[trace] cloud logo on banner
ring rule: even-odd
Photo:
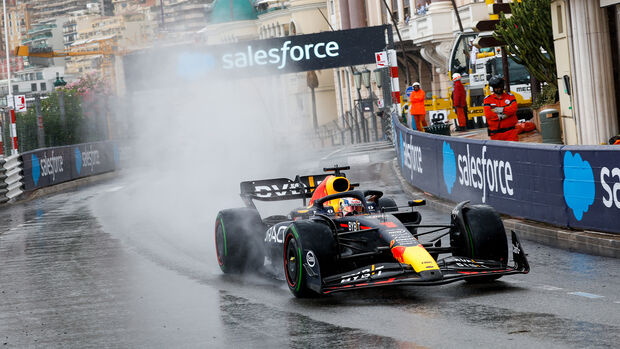
[[[80,175],[81,170],[82,166],[82,156],[80,150],[76,146],[75,151],[75,157],[77,174]]]
[[[454,184],[456,180],[456,160],[454,152],[448,143],[444,141],[442,153],[443,157],[443,176],[446,187],[449,194],[451,193]]]
[[[36,155],[32,154],[31,160],[32,168],[32,176],[34,183],[36,187],[40,178],[40,163],[38,158]]]
[[[568,206],[573,212],[576,219],[580,221],[583,217],[583,214],[588,211],[589,207],[593,204],[595,197],[595,185],[593,171],[589,163],[581,158],[580,154],[575,153],[574,157],[570,151],[565,151],[563,166],[564,174],[564,180],[563,184],[564,198]]]

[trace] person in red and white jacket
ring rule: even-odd
[[[504,91],[504,86],[505,82],[503,78],[499,76],[494,76],[489,81],[489,85],[492,89],[493,93],[484,99],[484,113],[487,120],[489,137],[493,140],[518,141],[518,132],[516,128],[518,121],[516,114],[518,108],[516,99],[513,95]]]
[[[466,126],[466,110],[467,106],[466,97],[466,92],[464,87],[461,81],[461,75],[458,73],[454,73],[452,77],[454,83],[454,87],[452,97],[453,106],[457,115],[458,124],[457,131],[461,131],[465,130]]]

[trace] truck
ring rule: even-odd
[[[479,33],[469,32],[471,33],[460,33],[455,42],[451,52],[449,64],[449,74],[450,78],[455,72],[461,74],[467,95],[468,115],[468,121],[473,120],[479,127],[483,127],[484,123],[483,101],[486,95],[491,94],[487,83],[493,75],[503,75],[503,65],[500,47],[484,49],[479,52],[473,48],[473,42]],[[531,106],[532,102],[531,94],[530,75],[525,67],[508,57],[510,80],[510,91],[516,98],[519,108],[517,115],[521,119],[529,120],[532,116]],[[471,58],[472,53],[476,55],[475,59]],[[451,119],[457,115],[451,115]]]

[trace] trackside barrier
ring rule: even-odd
[[[9,157],[0,159],[0,203],[3,203],[15,198],[22,193],[21,186],[22,188],[21,164],[18,154]]]
[[[499,212],[513,216],[573,228],[620,233],[620,146],[568,146],[473,140],[416,132],[405,127],[393,116],[396,150],[402,174],[410,184],[432,194],[455,202],[469,200],[473,203],[484,203],[494,206]]]
[[[99,174],[116,170],[119,159],[119,152],[117,144],[113,142],[95,142],[66,146],[40,149],[23,153],[21,155],[23,166],[23,182],[25,191],[30,191],[41,188],[80,178]]]

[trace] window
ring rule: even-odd
[[[32,83],[31,86],[31,91],[37,91],[37,85],[36,83]]]
[[[15,94],[19,93],[19,87],[20,86],[16,85],[11,86],[13,87],[13,94]]]
[[[41,72],[37,72],[36,75],[36,79],[39,80],[43,80],[43,73]]]
[[[43,82],[41,83],[40,84],[40,89],[41,91],[45,91],[47,90],[46,85],[46,84],[47,83]]]

